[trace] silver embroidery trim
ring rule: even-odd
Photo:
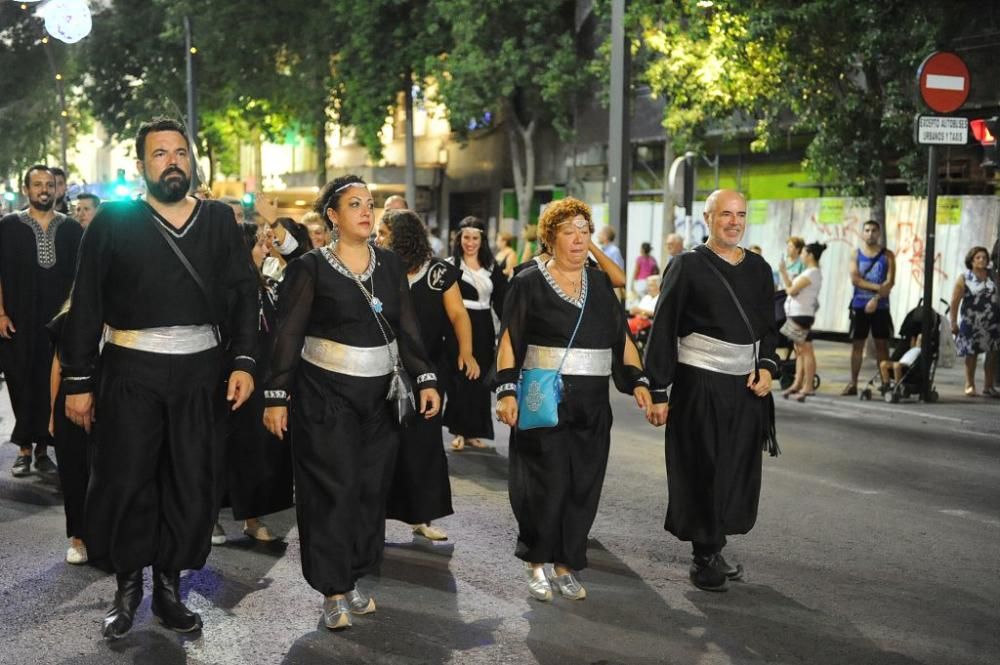
[[[201,199],[198,199],[195,205],[195,209],[191,218],[182,231],[180,232],[153,209],[152,206],[147,205],[155,220],[159,223],[170,233],[177,238],[183,238],[195,225],[199,218],[203,207]]]
[[[415,284],[421,279],[425,276],[431,264],[432,263],[428,260],[419,268],[418,272],[412,275],[408,275],[408,283],[411,288]]]
[[[416,383],[418,384],[431,381],[437,381],[436,373],[425,373],[420,375],[416,379]]]
[[[287,399],[288,396],[286,391],[282,390],[265,390],[264,393],[265,399]]]
[[[366,270],[362,273],[356,275],[344,266],[337,259],[333,254],[333,244],[322,247],[320,251],[329,264],[338,272],[344,276],[352,279],[356,278],[363,282],[371,278],[375,268],[376,260],[374,249],[369,245],[369,262]]]
[[[41,226],[28,212],[22,212],[19,216],[20,220],[32,229],[35,237],[37,262],[40,267],[46,269],[52,268],[56,263],[55,238],[57,230],[67,218],[58,212],[45,230]]]
[[[650,382],[648,378],[644,376],[640,376],[636,381],[646,386],[650,386]]]
[[[90,376],[76,377],[67,376],[63,376],[63,380],[70,381],[82,381],[89,380],[93,377]]]
[[[496,393],[511,392],[516,392],[518,386],[514,383],[505,383],[499,385],[496,389]]]
[[[586,267],[582,273],[582,283],[580,297],[579,299],[572,298],[565,293],[555,280],[548,270],[544,262],[539,261],[537,265],[548,283],[558,296],[567,302],[581,309],[585,301],[588,290],[588,279]]]
[[[243,359],[248,360],[256,366],[256,362],[254,358],[249,356],[244,355],[240,355],[235,357],[235,360],[238,360]]]

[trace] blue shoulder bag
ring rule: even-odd
[[[518,420],[517,427],[522,430],[539,428],[554,427],[559,423],[558,408],[562,398],[563,384],[561,376],[561,370],[578,331],[586,304],[585,294],[577,322],[566,350],[557,369],[537,368],[522,370],[518,386]]]

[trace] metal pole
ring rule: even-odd
[[[191,148],[190,152],[191,166],[191,188],[196,190],[200,183],[199,179],[196,149],[199,129],[197,111],[196,82],[194,64],[194,58],[196,50],[193,44],[192,29],[192,23],[189,16],[185,16],[183,20],[185,33],[186,63],[187,115],[187,129]]]
[[[683,203],[685,211],[685,246],[692,249],[696,244],[700,244],[700,238],[693,238],[693,208],[695,185],[695,153],[691,152],[685,153],[684,170],[684,189],[683,193],[684,197]]]
[[[405,196],[408,206],[412,209],[416,210],[416,179],[415,146],[413,112],[413,90],[412,73],[408,73],[405,79],[405,124],[406,128],[405,143]]]
[[[618,230],[618,244],[627,263],[628,232],[627,227],[631,159],[629,121],[629,90],[631,55],[625,32],[625,18],[626,0],[612,0],[611,42],[612,46],[610,89],[610,117],[608,155],[609,183],[609,224]]]
[[[928,205],[925,236],[924,279],[922,317],[921,360],[921,371],[924,380],[922,398],[925,402],[929,402],[932,389],[930,382],[931,354],[931,338],[937,323],[935,315],[933,296],[937,192],[938,186],[938,152],[936,146],[930,145],[928,151],[929,155],[928,180]]]

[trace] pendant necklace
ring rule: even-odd
[[[375,294],[374,274],[370,275],[371,285],[371,289],[370,293],[364,286],[357,274],[353,273],[347,266],[334,249],[331,254],[336,257],[337,261],[352,275],[367,297],[370,306],[374,313],[381,314],[383,310],[383,303]],[[374,253],[369,246],[370,263],[375,261]]]

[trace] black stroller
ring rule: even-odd
[[[940,332],[942,321],[949,314],[949,305],[946,301],[940,300],[945,306],[944,315],[935,311],[929,344],[929,367],[926,385],[923,379],[923,359],[918,358],[916,362],[908,366],[900,380],[886,384],[881,383],[881,373],[877,372],[859,393],[859,399],[871,400],[875,390],[879,390],[887,403],[898,403],[903,399],[913,396],[919,397],[924,394],[927,387],[927,403],[938,402],[939,395],[933,385],[940,352]],[[908,312],[899,328],[898,336],[893,342],[894,348],[889,360],[896,364],[911,349],[922,332],[923,311],[922,302]]]
[[[778,365],[780,385],[782,389],[787,389],[795,381],[796,361],[794,350],[794,343],[779,331],[787,319],[784,307],[787,295],[784,289],[775,292],[775,317],[778,330],[778,350],[785,350],[784,359],[779,355],[779,361]],[[819,374],[815,374],[813,382],[812,391],[817,391],[822,381]]]

